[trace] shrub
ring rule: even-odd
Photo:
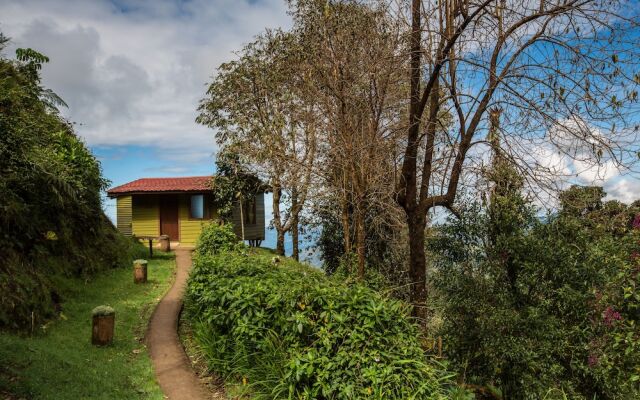
[[[86,278],[98,271],[128,264],[128,253],[136,248],[114,228],[102,211],[101,193],[109,183],[102,177],[100,163],[73,131],[72,125],[59,115],[56,106],[63,103],[54,93],[41,87],[39,72],[48,58],[30,49],[17,50],[18,61],[9,60],[1,54],[6,41],[0,33],[0,237],[2,241],[2,255],[0,259],[0,328],[25,328],[40,323],[59,309],[63,294],[60,288],[66,278],[82,277]]]
[[[640,283],[640,233],[631,227],[635,208],[618,204],[602,203],[602,190],[573,188],[562,196],[563,206],[558,213],[539,222],[525,206],[519,213],[490,215],[478,206],[464,211],[460,220],[452,220],[439,228],[429,243],[434,268],[434,286],[441,300],[443,320],[441,331],[445,339],[447,355],[469,383],[498,387],[503,397],[519,399],[556,398],[562,393],[573,399],[631,399],[640,396],[640,332],[637,327],[640,320],[640,298],[637,288]],[[523,203],[516,194],[511,204]],[[511,228],[520,220],[520,229]]]
[[[373,398],[382,399],[421,399],[444,398],[452,377],[442,371],[441,365],[427,358],[420,345],[420,333],[408,316],[407,304],[386,298],[363,286],[346,286],[309,267],[287,260],[275,265],[269,255],[243,254],[227,252],[211,256],[197,256],[188,286],[185,303],[186,315],[194,327],[194,334],[213,371],[247,379],[257,398],[334,399]]]
[[[210,255],[214,255],[226,251],[234,250],[240,243],[236,235],[233,230],[233,225],[229,223],[222,224],[210,223],[203,227],[202,231],[197,241],[196,248],[196,254],[201,256]]]

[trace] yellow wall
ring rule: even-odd
[[[180,243],[190,245],[195,244],[202,229],[203,224],[207,224],[219,217],[215,210],[211,210],[211,220],[192,220],[189,218],[190,200],[190,196],[180,196],[179,203],[179,219],[180,239]]]
[[[134,196],[121,196],[117,198],[117,225],[119,230],[124,234],[139,236],[160,236],[160,221],[159,198],[155,195],[136,195]],[[190,199],[189,195],[180,195],[179,200],[178,219],[180,236],[179,241],[190,246],[195,244],[204,224],[207,224],[218,219],[219,215],[213,206],[210,210],[211,219],[205,220],[190,219],[189,213],[190,207]]]
[[[122,196],[117,198],[117,222],[116,224],[119,231],[123,234],[128,236],[132,235],[132,196]]]
[[[145,201],[139,201],[138,197],[135,198],[133,202],[132,223],[132,233],[136,236],[159,236],[160,232],[160,227],[159,208],[157,198],[149,196]]]

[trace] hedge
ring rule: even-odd
[[[402,302],[386,298],[363,286],[346,286],[333,280],[317,270],[291,261],[275,264],[265,251],[243,250],[196,256],[189,282],[185,302],[186,317],[192,325],[195,338],[213,371],[226,377],[235,377],[251,386],[253,398],[338,399],[370,398],[381,399],[433,399],[454,397],[452,375],[445,372],[440,364],[428,358],[421,347],[418,329],[408,316],[408,307]]]

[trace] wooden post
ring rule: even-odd
[[[112,343],[114,335],[115,319],[115,313],[114,309],[108,306],[98,306],[92,310],[92,339],[91,341],[93,345],[104,346]]]
[[[149,240],[149,258],[151,259],[153,256],[153,252],[152,243],[153,239],[151,238],[147,239]]]
[[[167,252],[170,251],[170,237],[167,235],[162,235],[159,237],[160,247],[161,251]]]
[[[133,262],[133,271],[134,283],[138,284],[139,283],[147,283],[147,260],[139,259]]]

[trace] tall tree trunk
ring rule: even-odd
[[[341,220],[343,232],[344,253],[348,255],[351,251],[351,243],[350,220],[350,215],[349,211],[348,202],[343,198],[341,206],[342,207]]]
[[[293,189],[291,195],[291,224],[292,248],[292,256],[297,262],[299,259],[299,220],[298,199],[298,195],[297,190]]]
[[[359,204],[356,209],[355,213],[356,231],[356,246],[358,258],[358,278],[362,280],[365,275],[365,227],[364,212]]]
[[[285,233],[284,228],[282,225],[280,210],[281,189],[278,181],[272,184],[273,202],[272,200],[273,220],[273,224],[276,230],[277,235],[276,250],[277,255],[285,256],[284,241],[284,237]]]
[[[291,234],[292,236],[292,257],[297,261],[299,261],[299,222],[297,214],[294,216],[292,216]]]
[[[281,230],[278,230],[277,232],[276,253],[279,255],[284,256],[285,254],[284,242],[285,238],[285,232]]]
[[[416,317],[425,319],[427,315],[426,304],[427,295],[426,278],[426,267],[425,238],[426,218],[421,218],[417,215],[408,215],[409,244],[410,258],[409,273],[412,285],[411,287],[410,298],[414,308],[412,313]]]
[[[242,195],[239,199],[240,218],[241,222],[241,241],[244,242],[245,238],[245,231],[244,212],[243,206]]]
[[[421,108],[420,86],[421,80],[421,36],[422,32],[421,19],[421,0],[412,0],[410,50],[410,89],[408,140],[405,151],[400,180],[397,190],[397,198],[398,202],[405,212],[409,233],[409,248],[410,252],[409,267],[409,273],[412,284],[410,294],[411,301],[414,307],[413,314],[417,317],[425,317],[427,292],[426,285],[426,258],[424,246],[424,232],[426,225],[426,219],[427,207],[422,207],[418,199],[417,169],[418,151],[421,142],[420,125],[422,113]],[[426,190],[428,189],[428,178],[424,174],[430,175],[431,166],[427,165],[423,173],[422,179]],[[430,153],[428,148],[425,158],[426,163],[430,163]],[[432,103],[438,99],[431,96]],[[433,118],[438,115],[432,113]],[[422,199],[423,192],[420,192]]]

